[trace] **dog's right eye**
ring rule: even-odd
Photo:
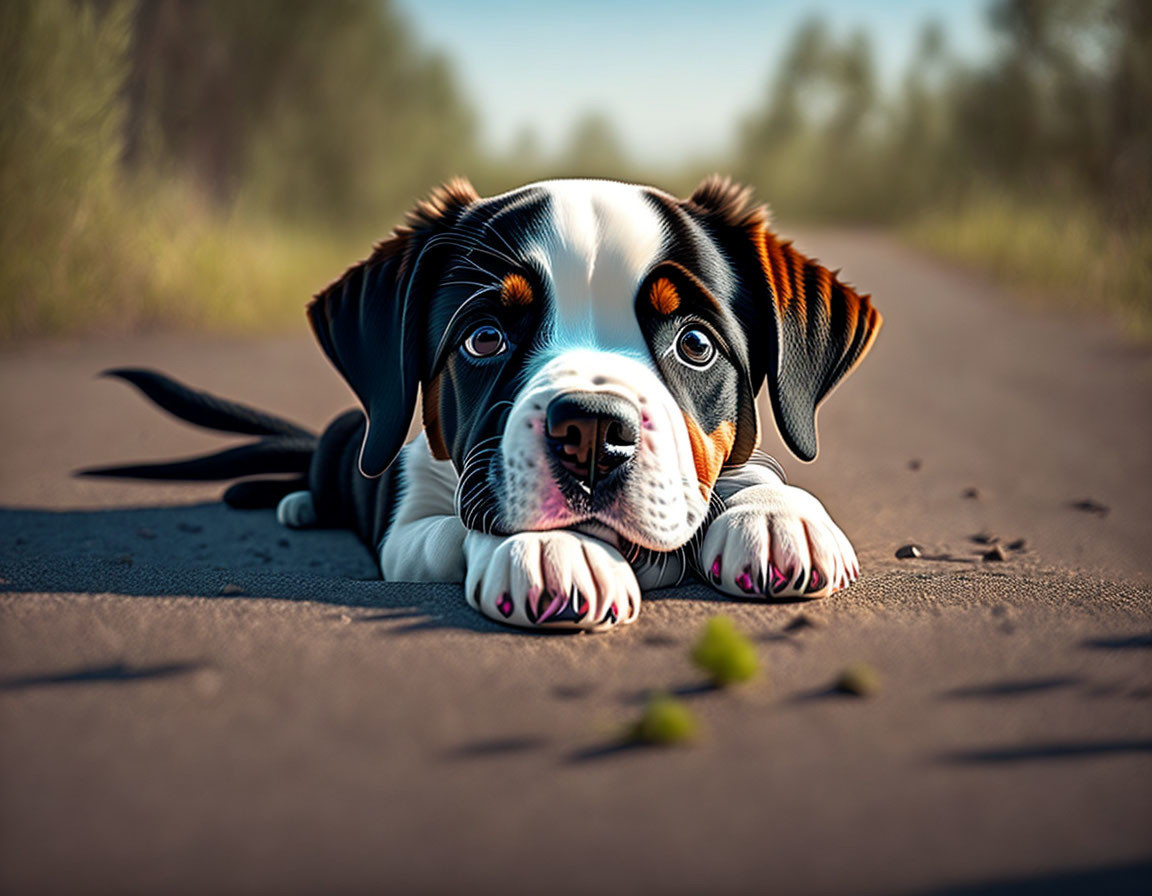
[[[472,331],[463,343],[463,349],[471,356],[477,358],[487,358],[495,356],[503,352],[506,348],[506,340],[503,332],[497,327],[491,324],[484,324]]]

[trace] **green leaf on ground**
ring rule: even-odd
[[[670,745],[688,742],[697,738],[699,731],[699,724],[697,718],[683,702],[665,693],[654,693],[649,698],[639,720],[631,729],[629,740],[639,743],[658,745]]]
[[[749,680],[759,672],[761,667],[755,647],[743,633],[738,630],[730,616],[714,616],[708,621],[700,638],[692,650],[691,657],[696,666],[706,673],[716,686],[723,687]]]
[[[875,668],[865,663],[855,663],[844,668],[836,680],[835,688],[838,692],[861,697],[873,695],[879,691],[881,683],[879,674]]]

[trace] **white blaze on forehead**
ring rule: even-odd
[[[550,213],[531,252],[551,279],[560,338],[580,341],[591,340],[597,347],[644,350],[644,343],[634,313],[634,298],[641,281],[658,258],[664,239],[664,225],[659,215],[636,185],[596,180],[556,180],[537,184],[551,196]]]

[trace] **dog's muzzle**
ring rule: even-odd
[[[641,422],[638,410],[624,398],[606,393],[584,392],[570,392],[559,395],[550,402],[546,411],[546,433],[548,446],[560,475],[569,479],[591,496],[597,489],[608,488],[623,476],[638,447]]]
[[[684,413],[655,371],[642,362],[622,354],[575,348],[557,355],[538,369],[519,392],[508,415],[498,451],[491,449],[495,471],[492,475],[463,473],[463,520],[495,518],[501,533],[572,527],[595,520],[629,542],[658,551],[671,551],[688,542],[709,508],[700,491]],[[489,492],[483,483],[491,483],[498,503],[498,517],[482,505]],[[477,463],[487,464],[486,455],[478,454]]]

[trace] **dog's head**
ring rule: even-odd
[[[723,467],[745,462],[760,438],[754,397],[766,379],[777,426],[788,447],[804,461],[816,456],[815,408],[867,351],[882,321],[870,304],[821,265],[776,238],[747,190],[712,177],[684,201],[648,187],[593,180],[548,181],[482,200],[464,180],[451,182],[409,213],[406,223],[313,301],[308,314],[321,345],[363,403],[369,422],[359,461],[364,476],[380,475],[400,451],[422,387],[424,423],[432,453],[452,461],[460,477],[457,507],[467,527],[499,533],[583,526],[605,526],[630,543],[663,552],[686,544],[706,517],[712,489]]]

